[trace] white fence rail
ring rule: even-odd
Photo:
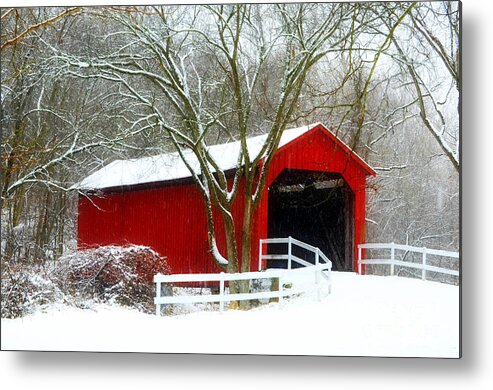
[[[317,265],[321,263],[325,263],[330,264],[330,268],[332,268],[332,263],[319,248],[305,243],[289,236],[288,238],[272,238],[259,240],[259,259],[258,270],[260,271],[264,268],[264,260],[287,260],[287,269],[292,269],[293,262],[297,263],[304,266],[308,266]],[[264,254],[263,251],[264,244],[287,244],[288,246],[286,255],[282,254]],[[293,246],[297,246],[313,253],[315,261],[314,264],[293,255],[292,252]]]
[[[222,272],[213,274],[180,274],[166,275],[158,274],[153,277],[156,284],[156,296],[154,300],[156,307],[156,314],[160,315],[162,305],[171,304],[204,303],[213,302],[219,302],[219,312],[224,311],[224,302],[247,300],[277,298],[281,304],[283,298],[312,290],[316,291],[319,300],[323,289],[327,288],[327,293],[330,294],[331,286],[331,279],[330,275],[332,263],[319,249],[289,237],[285,239],[270,239],[260,240],[259,272],[236,273],[232,274]],[[161,296],[163,284],[184,283],[193,283],[195,282],[219,282],[219,290],[217,294],[205,295],[170,296]],[[226,282],[245,280],[258,280],[261,279],[278,280],[279,291],[268,291],[230,294],[226,289]],[[272,255],[262,254],[262,245],[271,243],[288,243],[288,255]],[[315,264],[311,263],[292,255],[291,251],[292,245],[297,245],[315,253]],[[282,259],[288,261],[288,269],[274,269],[262,270],[262,261],[268,259]],[[309,287],[305,286],[300,287],[292,286],[288,287],[289,282],[306,273],[313,275],[313,283]],[[296,269],[291,268],[293,261],[304,266]],[[321,283],[321,275],[326,283]]]
[[[459,271],[440,267],[438,267],[427,264],[427,255],[431,255],[452,258],[459,258],[459,253],[450,251],[431,249],[424,247],[416,247],[407,245],[397,244],[393,243],[370,243],[358,245],[358,273],[362,275],[362,265],[371,264],[381,264],[390,266],[390,275],[394,275],[395,271],[395,266],[407,267],[421,270],[423,280],[426,280],[427,271],[446,274],[455,276],[459,276]],[[362,259],[362,253],[363,249],[390,249],[390,254],[389,258],[381,259]],[[405,253],[421,253],[421,263],[410,262],[396,259],[396,250],[407,252]]]

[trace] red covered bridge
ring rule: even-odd
[[[262,238],[291,236],[320,248],[332,261],[334,270],[356,270],[357,245],[365,241],[365,199],[366,177],[375,174],[373,169],[321,123],[285,131],[272,162],[265,191],[254,219],[251,269],[258,262],[258,240]],[[163,155],[132,160],[117,160],[96,172],[81,182],[80,188],[85,194],[79,197],[78,230],[78,248],[108,245],[136,244],[149,246],[167,258],[173,273],[206,273],[219,271],[208,251],[205,208],[202,196],[185,165],[175,152]],[[233,169],[239,150],[239,142],[211,146],[210,151],[219,162],[222,169]],[[215,222],[218,246],[222,253],[226,252],[223,226],[218,217]],[[258,136],[248,139],[249,150],[253,150],[261,144],[265,136]],[[241,190],[232,211],[235,216],[242,216]],[[238,229],[240,233],[241,220],[237,217]]]

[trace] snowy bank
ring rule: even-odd
[[[202,312],[170,317],[157,317],[118,307],[98,306],[93,311],[62,307],[14,320],[2,319],[1,349],[16,350],[112,351],[184,353],[304,355],[442,357],[459,357],[459,287],[450,285],[396,277],[362,276],[352,273],[336,273],[333,277],[333,290],[331,295],[318,302],[312,297],[301,297],[288,300],[281,306],[273,304],[246,312],[230,311],[221,314],[217,312]]]

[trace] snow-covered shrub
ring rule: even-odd
[[[53,277],[60,289],[75,299],[77,305],[85,305],[93,301],[115,303],[125,306],[136,308],[142,311],[151,313],[156,309],[153,300],[155,293],[155,286],[153,282],[153,276],[158,273],[169,274],[170,270],[165,259],[148,247],[140,246],[129,246],[125,247],[111,246],[98,247],[100,248],[83,250],[61,258],[57,261],[53,273]]]
[[[65,297],[61,290],[53,283],[49,276],[49,267],[38,265],[17,264],[13,267],[5,263],[2,265],[1,296],[1,314],[2,318],[16,318],[30,314],[49,305],[65,301]]]
[[[115,246],[106,246],[77,252],[54,261],[42,264],[18,263],[12,265],[6,262],[2,263],[1,298],[1,317],[6,318],[14,318],[24,316],[49,305],[60,303],[70,304],[80,307],[89,307],[95,302],[115,303],[151,313],[156,309],[153,300],[155,293],[153,277],[156,273],[169,274],[170,270],[165,259],[148,247],[138,246],[119,247]]]

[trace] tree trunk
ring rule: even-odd
[[[242,273],[250,271],[251,258],[252,238],[253,207],[251,193],[251,187],[250,183],[247,183],[247,189],[245,197],[245,203],[244,216],[242,228],[242,245],[241,268]],[[246,293],[250,292],[250,280],[245,280],[240,282],[240,293]],[[240,309],[247,310],[250,306],[250,301],[241,301]]]
[[[236,273],[239,271],[238,266],[238,257],[237,244],[235,234],[234,222],[230,214],[223,214],[223,218],[225,231],[226,244],[227,248],[228,264],[226,269],[227,273]],[[239,286],[237,281],[229,282],[229,294],[235,294],[240,291]],[[235,300],[230,303],[230,308],[237,308],[238,304]]]

